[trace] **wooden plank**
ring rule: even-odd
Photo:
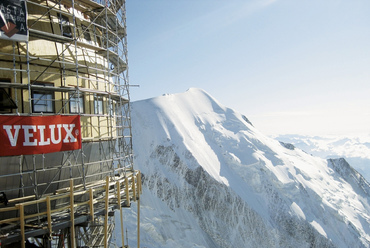
[[[136,201],[136,192],[135,177],[133,173],[132,175],[132,186],[133,196],[133,200]]]
[[[121,193],[120,182],[117,182],[117,189],[118,201],[120,213],[120,219],[121,229],[121,233],[122,247],[125,247],[124,242],[124,234],[123,217],[122,207],[121,198]]]
[[[89,191],[90,201],[89,200],[90,211],[91,221],[94,221],[94,201],[93,194],[93,190],[91,187]]]
[[[126,198],[127,206],[130,206],[130,201],[129,188],[129,184],[127,176],[125,179],[125,184]]]

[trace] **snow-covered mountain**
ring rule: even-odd
[[[346,159],[350,165],[358,171],[370,182],[370,136],[354,137],[326,136],[313,136],[290,134],[280,135],[275,137],[275,139],[285,142],[293,144],[294,146],[303,150],[310,154],[324,158],[338,158],[342,157]]]
[[[263,247],[370,247],[370,187],[366,180],[343,160],[327,160],[312,156],[292,146],[267,137],[254,128],[248,119],[239,113],[222,105],[202,90],[193,88],[184,93],[164,96],[132,103],[133,142],[135,154],[135,167],[143,172],[143,194],[141,198],[141,247],[228,248]],[[132,203],[132,207],[125,212],[125,226],[128,230],[130,247],[135,247],[136,203]]]

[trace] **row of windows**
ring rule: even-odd
[[[59,22],[60,22],[61,34],[66,37],[71,38],[73,37],[72,31],[69,19],[69,17],[61,14],[58,14]],[[93,42],[90,34],[90,31],[85,24],[81,24],[82,34],[83,32],[83,38],[89,43]],[[95,39],[98,43],[99,41],[99,40],[96,36]]]
[[[84,107],[84,96],[82,95],[77,96],[76,94],[70,94],[69,100],[70,112],[71,113],[83,113],[85,112]],[[94,114],[103,114],[105,113],[103,105],[103,96],[95,95],[94,98]]]
[[[34,90],[32,92],[32,105],[34,113],[42,113],[40,112],[49,113],[54,113],[54,94],[53,92]],[[69,113],[85,113],[84,102],[84,95],[75,93],[69,93]],[[94,97],[94,114],[105,114],[104,108],[103,97],[104,96],[96,95]]]
[[[55,109],[54,102],[55,104],[54,91],[48,91],[42,90],[36,89],[38,90],[32,90],[31,94],[32,102],[32,113],[54,113]],[[85,113],[85,108],[84,104],[85,102],[83,93],[77,94],[76,92],[72,92],[68,94],[69,102],[69,113]],[[18,108],[16,104],[10,96],[10,89],[0,88],[0,113],[11,113],[11,109],[16,109]],[[107,108],[108,108],[107,103],[104,103],[104,97],[101,95],[94,95],[94,114],[104,114],[108,113]],[[51,84],[39,84],[37,85],[51,86]]]

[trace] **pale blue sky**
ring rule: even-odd
[[[127,15],[130,83],[141,87],[131,89],[131,99],[134,101],[153,97],[168,93],[181,93],[191,87],[202,88],[223,104],[236,110],[247,116],[262,133],[269,134],[295,133],[316,135],[333,134],[347,135],[370,133],[370,0],[183,0],[126,0]]]

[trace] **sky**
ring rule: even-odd
[[[360,135],[370,134],[370,1],[364,0],[225,0],[126,0],[127,20],[129,71],[131,101],[142,100],[166,94],[181,93],[192,87],[203,89],[222,104],[244,114],[262,132],[267,135],[290,134],[315,135]]]

